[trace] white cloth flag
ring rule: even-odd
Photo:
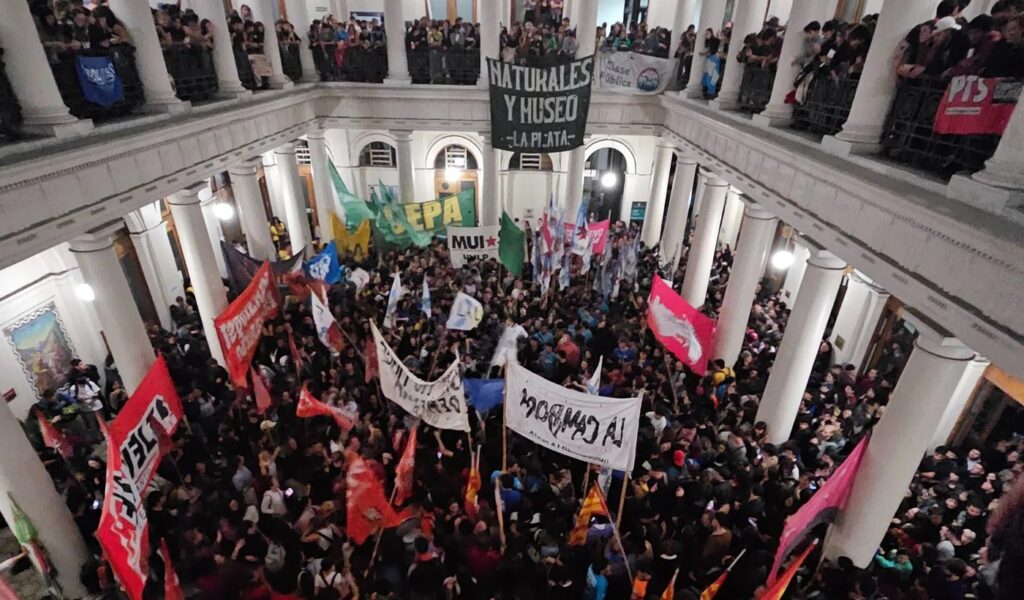
[[[380,384],[385,397],[394,402],[413,415],[420,418],[429,425],[442,429],[469,431],[468,408],[459,371],[458,359],[436,380],[432,382],[423,381],[410,372],[384,340],[375,324],[371,322],[371,329],[375,340]]]
[[[675,59],[657,57],[631,52],[601,52],[598,63],[600,67],[599,85],[602,90],[633,94],[657,94],[663,92],[671,81],[672,75],[677,72]]]
[[[456,268],[461,268],[471,259],[483,260],[489,258],[498,259],[499,243],[498,236],[501,226],[459,227],[449,226],[446,233],[449,252],[452,264]]]
[[[346,278],[355,285],[357,289],[357,293],[362,291],[364,287],[370,282],[370,276],[368,272],[361,268],[356,268],[350,272]]]
[[[402,294],[402,288],[399,274],[396,272],[394,276],[392,285],[388,297],[387,309],[385,314],[383,326],[386,328],[393,328],[396,324],[396,314],[398,303]]]
[[[598,391],[600,387],[602,367],[603,365],[603,355],[599,358],[599,362],[591,378],[587,380],[586,385],[588,394],[594,395],[598,395]]]
[[[478,301],[472,297],[460,291],[456,296],[452,306],[451,312],[446,324],[447,329],[468,331],[473,329],[482,321],[484,312],[483,305]]]
[[[312,314],[318,337],[322,344],[334,352],[339,350],[340,333],[334,317],[326,303],[321,299],[315,290],[310,294]],[[332,337],[332,328],[335,332]]]
[[[517,364],[510,364],[506,370],[506,399],[505,406],[507,426],[527,439],[567,456],[586,462],[599,464],[618,470],[633,471],[642,397],[623,399],[608,399],[565,388],[549,381]]]
[[[428,281],[426,276],[424,276],[421,308],[423,312],[428,319],[431,317],[431,299]]]
[[[518,339],[527,337],[528,335],[525,329],[520,324],[514,324],[510,326],[506,326],[497,345],[491,361],[491,366],[502,366],[509,362],[518,364],[517,345]]]

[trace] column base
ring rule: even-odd
[[[18,129],[24,133],[52,137],[60,139],[77,137],[88,134],[94,127],[93,121],[89,119],[79,119],[72,117],[68,121],[48,122],[44,119],[34,120],[27,117]]]
[[[286,77],[282,75],[280,79],[273,77],[269,78],[268,85],[269,89],[280,90],[284,90],[293,88],[294,84],[291,80]]]
[[[717,110],[733,111],[739,109],[739,103],[738,94],[734,97],[729,97],[723,98],[721,94],[718,97],[710,101],[709,106]]]
[[[295,83],[316,83],[320,82],[320,74],[315,70],[310,71],[303,71],[301,77],[300,81]]]
[[[147,101],[143,106],[143,111],[152,114],[181,114],[189,112],[193,106],[188,102],[184,102],[173,96],[173,99],[156,101]]]
[[[841,133],[835,136],[825,136],[822,140],[821,146],[827,153],[839,156],[843,156],[869,154],[874,154],[880,152],[882,147],[877,138],[873,142],[848,140],[840,137]]]
[[[405,77],[388,77],[383,80],[383,86],[401,87],[408,86],[412,84],[411,77],[407,76]]]
[[[793,111],[793,106],[784,104],[780,106],[769,104],[762,112],[753,116],[751,121],[756,125],[762,127],[787,127],[792,124],[793,119],[792,115]]]
[[[216,97],[220,99],[231,99],[247,97],[252,95],[252,91],[247,89],[236,83],[232,84],[232,83],[219,82]]]
[[[702,86],[699,85],[695,87],[688,86],[680,92],[680,96],[687,98],[702,98],[704,93]]]
[[[1024,223],[1024,192],[1020,189],[1006,188],[992,183],[993,179],[986,179],[984,170],[971,176],[963,175],[953,175],[947,187],[946,196],[992,214],[1007,217],[1020,223]]]

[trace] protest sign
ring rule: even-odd
[[[461,268],[470,260],[484,260],[490,258],[497,258],[499,249],[498,240],[499,226],[463,227],[448,226],[447,231],[447,241],[452,264],[456,268]]]

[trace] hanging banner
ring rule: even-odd
[[[413,415],[420,418],[429,425],[442,429],[469,431],[468,408],[459,371],[458,359],[436,380],[432,382],[423,381],[410,372],[384,340],[375,324],[371,320],[371,327],[376,347],[379,379],[384,396],[394,402]]]
[[[674,59],[662,58],[631,52],[601,52],[599,56],[599,85],[602,90],[633,94],[659,94],[663,92],[676,72]]]
[[[163,358],[159,356],[143,380],[108,429],[107,481],[102,513],[96,535],[116,576],[132,600],[141,600],[146,582],[150,549],[148,537],[148,520],[145,508],[145,494],[156,470],[183,415],[182,405]]]
[[[499,226],[461,227],[448,226],[447,231],[447,241],[452,264],[456,268],[462,268],[469,259],[484,260],[498,257],[499,245]]]
[[[1010,119],[1024,84],[1021,80],[1010,78],[982,78],[972,75],[960,75],[952,78],[936,112],[933,128],[936,134],[979,135],[1001,135]]]
[[[122,82],[116,71],[112,59],[108,56],[92,56],[76,55],[75,60],[78,77],[84,98],[88,101],[104,107],[109,107],[124,99]]]
[[[539,153],[568,151],[582,145],[589,109],[594,70],[594,56],[588,56],[568,63],[546,67],[529,67],[488,59],[492,138],[493,147],[509,151]]]
[[[653,280],[649,300],[648,324],[655,336],[669,351],[698,375],[704,375],[706,371],[716,326],[716,322],[690,305],[655,273]]]
[[[425,232],[435,236],[443,234],[447,226],[473,227],[477,225],[477,216],[474,190],[469,188],[458,194],[424,202],[417,202],[391,205],[385,204],[379,207],[379,215],[374,224],[382,233],[386,241],[393,243],[401,243],[401,238],[406,232],[407,224],[414,232]],[[399,219],[394,213],[393,205],[403,212],[404,219]]]
[[[236,295],[241,293],[249,284],[264,263],[249,256],[226,242],[222,240],[221,247],[224,257],[231,289]],[[285,261],[270,263],[278,287],[287,287],[289,283],[289,277],[302,271],[302,255],[300,254]]]
[[[618,470],[633,471],[642,397],[609,399],[569,389],[553,383],[517,364],[510,362],[506,367],[506,412],[507,426],[527,439],[567,456],[590,463],[595,463]]]
[[[266,319],[275,317],[280,306],[280,302],[269,262],[265,262],[247,287],[214,322],[217,333],[232,382],[239,387],[247,387],[246,376],[253,355],[259,343],[263,324]]]
[[[303,264],[303,269],[309,278],[322,281],[327,284],[337,284],[342,278],[343,268],[339,260],[336,244],[333,240],[325,246],[323,250],[309,261]]]

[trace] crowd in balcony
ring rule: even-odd
[[[131,35],[109,7],[100,6],[92,10],[82,7],[80,2],[77,7],[69,2],[58,1],[51,6],[46,0],[34,0],[30,5],[37,29],[51,64],[59,62],[62,53],[102,53],[113,46],[130,46],[132,42]]]
[[[377,19],[339,21],[331,14],[322,19],[314,20],[309,27],[308,36],[311,50],[319,73],[324,80],[335,79],[381,81],[386,73],[386,36],[384,28]]]

